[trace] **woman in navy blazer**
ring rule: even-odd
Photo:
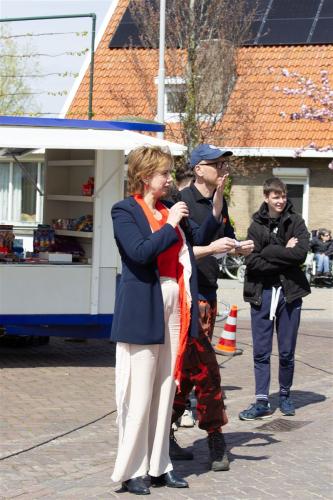
[[[146,146],[131,152],[128,162],[128,177],[130,197],[115,204],[112,209],[114,234],[122,262],[122,273],[117,293],[111,336],[112,341],[117,342],[116,365],[116,392],[119,433],[118,453],[112,479],[117,482],[122,481],[122,487],[133,494],[150,494],[149,488],[142,478],[149,473],[151,485],[166,485],[170,487],[182,488],[188,486],[186,481],[175,476],[169,456],[169,430],[173,398],[176,386],[174,378],[175,363],[179,358],[179,335],[185,323],[184,300],[189,314],[185,333],[197,337],[198,318],[197,301],[198,293],[196,271],[192,245],[208,245],[220,222],[218,218],[222,208],[222,192],[217,188],[213,202],[213,212],[200,227],[188,218],[188,210],[184,201],[173,204],[158,201],[167,194],[172,182],[171,172],[173,167],[172,155],[158,147]],[[178,277],[181,269],[182,280]]]

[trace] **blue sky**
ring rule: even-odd
[[[78,73],[86,56],[57,55],[69,51],[79,52],[91,46],[91,18],[79,18],[77,19],[41,20],[13,22],[7,23],[13,35],[19,35],[30,33],[38,36],[20,37],[16,39],[20,46],[25,47],[25,42],[29,40],[30,52],[48,55],[28,58],[27,69],[33,72],[34,61],[38,60],[39,73],[46,74],[57,72],[63,73],[67,71]],[[67,14],[80,14],[95,13],[97,17],[96,35],[108,10],[114,0],[0,0],[0,18],[7,18],[60,15]],[[37,92],[44,92],[35,98],[42,112],[47,116],[55,116],[60,112],[67,96],[49,96],[46,92],[61,92],[65,89],[69,91],[74,81],[72,77],[66,78],[53,75],[48,77],[28,79],[30,86]],[[88,30],[88,35],[84,37],[77,34]],[[44,35],[44,33],[58,33],[51,35]]]

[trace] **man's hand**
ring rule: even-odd
[[[298,238],[294,237],[293,237],[291,238],[290,238],[286,245],[286,248],[293,248],[297,245],[298,241]]]
[[[212,242],[209,246],[211,249],[213,255],[217,254],[230,252],[231,250],[235,248],[236,242],[235,240],[227,237],[223,237],[216,240]]]
[[[241,255],[246,256],[253,252],[254,248],[254,242],[251,240],[245,240],[240,242],[239,246],[236,247],[236,253],[240,254]]]
[[[212,212],[215,218],[219,221],[220,219],[221,214],[223,206],[223,196],[224,188],[228,178],[229,174],[226,174],[217,180],[218,184],[213,198],[213,208]]]

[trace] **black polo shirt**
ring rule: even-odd
[[[199,291],[199,299],[208,300],[216,300],[216,291],[218,287],[217,283],[219,271],[217,260],[214,256],[209,256],[201,258],[197,262],[198,279]],[[212,212],[212,198],[207,198],[202,195],[193,183],[188,187],[180,191],[181,199],[188,205],[190,216],[197,224],[201,224],[206,218],[208,214]],[[235,238],[235,234],[230,222],[226,200],[224,198],[222,213],[222,223],[211,240],[213,241],[222,237],[226,237]]]

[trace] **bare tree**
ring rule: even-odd
[[[168,135],[181,140],[191,149],[200,142],[211,141],[222,143],[223,137],[221,119],[226,109],[229,97],[236,80],[236,56],[237,48],[249,39],[252,22],[257,11],[257,1],[239,0],[168,0],[166,10],[166,68],[168,105],[178,116],[178,126],[167,124]],[[138,27],[143,47],[149,48],[156,57],[159,40],[159,0],[131,0],[130,12]],[[148,83],[149,78],[142,75],[146,70],[138,63],[139,49],[132,48],[128,50],[133,60],[133,65],[141,75],[143,87],[152,108],[157,101],[151,99],[151,93],[155,82]],[[125,106],[126,96],[122,96],[117,88],[118,99],[122,99]],[[157,109],[151,109],[151,115],[155,115]],[[134,110],[126,108],[130,115]]]
[[[28,63],[20,57],[21,50],[12,36],[9,28],[2,23],[0,26],[0,50],[1,54],[0,61],[0,113],[4,115],[22,115],[33,109],[35,113],[38,112],[38,107],[26,78],[22,76],[28,71],[29,67]],[[37,63],[34,63],[34,70],[37,71]],[[26,49],[27,54],[30,49]]]

